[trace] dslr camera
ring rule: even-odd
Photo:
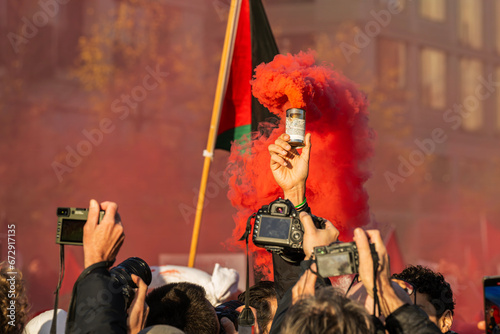
[[[348,242],[344,243],[340,242],[335,242],[328,246],[314,247],[314,254],[317,267],[318,273],[322,278],[358,273],[359,263],[359,257],[356,245],[354,242]],[[370,247],[373,258],[376,256],[375,245],[370,243]]]
[[[110,269],[110,274],[113,278],[113,287],[117,287],[121,292],[125,300],[126,309],[129,308],[135,296],[135,292],[134,289],[138,288],[132,279],[131,274],[134,274],[139,277],[149,286],[152,280],[152,274],[149,266],[143,259],[136,257],[132,257],[127,259],[115,267]]]
[[[232,300],[215,307],[216,314],[218,318],[219,324],[223,317],[228,318],[234,325],[236,330],[238,330],[238,320],[240,313],[236,309],[244,304],[237,300]],[[221,324],[219,333],[222,334],[226,333],[224,329]]]
[[[262,247],[271,252],[276,252],[280,254],[287,252],[297,253],[302,251],[302,245],[304,230],[299,218],[299,215],[294,206],[290,201],[279,198],[268,205],[264,205],[256,214],[253,233],[253,243],[257,246]]]
[[[88,208],[83,208],[59,207],[57,210],[58,221],[57,225],[56,242],[57,244],[70,245],[83,245],[83,227],[87,221],[88,213]],[[102,221],[105,211],[100,210],[98,222]]]

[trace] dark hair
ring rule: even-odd
[[[163,324],[173,326],[182,330],[187,334],[217,334],[219,330],[219,324],[213,307],[207,299],[204,288],[196,284],[184,282],[172,283],[156,288],[147,295],[146,302],[150,309],[146,324],[146,327]]]
[[[249,288],[249,305],[256,309],[257,315],[257,320],[259,327],[263,332],[264,334],[267,333],[267,327],[269,323],[273,320],[274,316],[272,312],[272,301],[273,299],[277,300],[277,294],[275,288],[275,283],[272,281],[261,281]],[[243,303],[245,302],[245,291],[238,296],[238,300]]]
[[[291,307],[286,314],[281,327],[281,333],[286,334],[326,334],[341,333],[358,334],[374,333],[374,327],[370,316],[365,308],[357,302],[345,297],[341,291],[331,287],[325,287],[316,291],[316,295],[300,300]]]
[[[426,294],[436,310],[436,315],[438,318],[442,316],[446,310],[450,310],[453,314],[455,303],[453,297],[453,293],[450,284],[446,281],[441,273],[435,272],[428,268],[420,265],[415,266],[411,265],[406,268],[399,274],[392,275],[392,277],[411,283],[419,293]]]

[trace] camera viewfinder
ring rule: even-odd
[[[69,208],[63,208],[59,207],[61,208],[57,208],[57,216],[68,217],[70,212]]]

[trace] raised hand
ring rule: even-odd
[[[119,250],[123,242],[125,237],[119,214],[117,212],[117,204],[112,202],[105,202],[101,203],[101,208],[106,211],[103,218],[99,224],[98,222],[99,213],[100,209],[96,200],[91,200],[90,203],[88,216],[86,224],[84,225],[83,244],[85,268],[93,264],[104,261],[114,261]]]
[[[305,146],[300,154],[296,149],[291,147],[288,143],[290,137],[286,134],[282,134],[273,144],[269,145],[268,149],[271,157],[270,162],[270,167],[276,182],[283,189],[285,198],[288,198],[294,205],[298,205],[305,199],[305,184],[308,176],[311,145],[311,134],[307,134],[305,138]]]

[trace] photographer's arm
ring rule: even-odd
[[[305,199],[306,182],[308,175],[311,144],[311,134],[307,134],[305,138],[305,145],[300,155],[296,149],[291,147],[288,143],[290,139],[288,134],[283,134],[272,144],[268,148],[270,155],[270,167],[275,180],[284,192],[284,198],[289,200],[296,206],[300,205]]]
[[[374,278],[373,261],[369,243],[373,243],[379,258],[379,264],[376,276],[376,280],[381,311],[384,316],[387,316],[404,304],[397,296],[392,287],[390,279],[389,258],[384,244],[378,230],[369,230],[365,232],[358,227],[354,232],[354,240],[357,246],[359,257],[359,275],[368,293],[373,297]]]
[[[279,302],[270,333],[271,334],[279,333],[281,325],[288,308],[300,298],[314,293],[316,286],[326,286],[328,279],[318,279],[309,269],[308,262],[303,261],[301,265],[297,266],[301,274],[297,278],[294,285],[289,288]],[[307,261],[312,257],[314,247],[325,246],[338,240],[339,232],[330,221],[326,221],[324,229],[317,229],[311,216],[305,212],[301,212],[300,215],[301,222],[304,228],[304,238],[303,247]],[[313,263],[311,267],[314,271],[316,268]]]
[[[379,258],[379,265],[376,275],[377,293],[380,303],[380,311],[386,318],[386,328],[389,333],[394,334],[435,334],[442,333],[437,326],[431,322],[427,315],[420,309],[417,306],[406,304],[399,298],[394,290],[390,280],[390,276],[389,259],[386,248],[382,240],[378,230],[370,230],[366,232],[359,228],[354,230],[354,240],[357,246],[359,257],[359,276],[368,293],[373,297],[374,278],[373,261],[369,243],[373,243]]]
[[[147,292],[148,286],[141,278],[131,273],[131,278],[138,288],[136,289],[134,297],[130,306],[128,310],[127,325],[128,329],[128,334],[135,334],[139,333],[143,329],[144,329],[148,314],[149,314],[149,307],[145,301],[146,296]]]
[[[270,166],[274,179],[284,192],[284,198],[290,200],[295,207],[304,202],[305,196],[306,181],[308,176],[311,144],[311,135],[307,134],[305,138],[305,145],[300,156],[297,150],[291,147],[288,143],[290,136],[284,133],[272,144],[268,148],[270,155]],[[288,289],[292,287],[300,276],[301,270],[298,263],[294,264],[284,261],[278,254],[272,253],[273,263],[274,278],[276,285],[276,289],[278,300],[280,300]]]
[[[85,264],[85,268],[75,283],[69,308],[66,326],[66,333],[127,333],[127,317],[125,301],[121,289],[117,289],[108,269],[113,263],[124,240],[123,227],[117,213],[117,205],[108,201],[101,204],[102,209],[106,211],[104,217],[98,225],[99,205],[95,200],[91,200],[87,222],[84,227],[83,244]]]

